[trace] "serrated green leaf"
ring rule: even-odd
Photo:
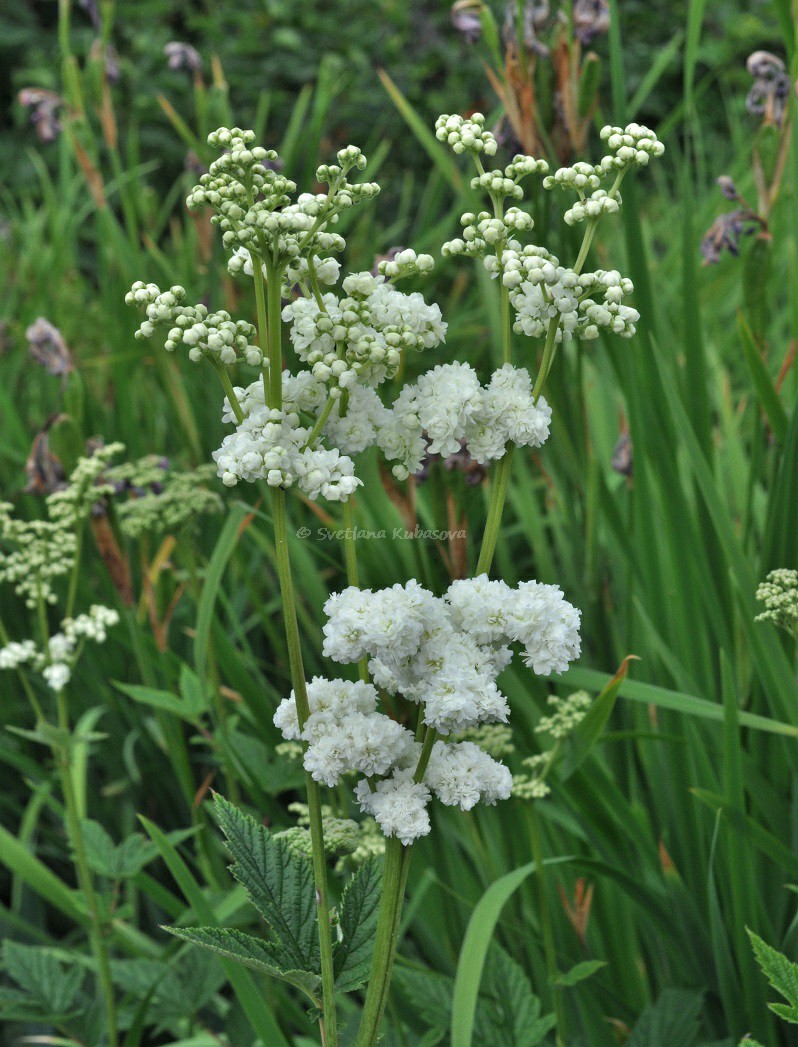
[[[352,991],[364,985],[369,976],[379,908],[381,877],[379,863],[373,858],[358,870],[348,881],[343,894],[340,911],[340,925],[343,939],[337,945],[335,959],[336,986],[339,991],[346,992]]]
[[[274,943],[252,936],[231,928],[187,928],[165,927],[167,931],[179,938],[207,949],[216,954],[239,962],[252,969],[288,982],[307,994],[315,1004],[320,1005],[319,995],[321,984],[320,977],[308,972],[283,969],[280,962],[281,950]]]
[[[670,1047],[693,1047],[699,1031],[699,1017],[702,1005],[702,998],[700,994],[678,989],[665,989],[652,1006],[646,1009],[635,1026],[625,1047],[650,1047],[654,1044],[666,1044]]]
[[[115,881],[134,876],[159,855],[157,847],[140,833],[133,833],[117,845],[101,824],[85,818],[81,823],[81,828],[87,861],[92,871],[99,875]],[[197,832],[195,828],[169,833],[168,838],[174,844]]]
[[[776,1003],[769,1004],[770,1009],[780,1017],[789,1022],[798,1024],[798,964],[791,961],[783,954],[768,944],[751,930],[747,929],[756,959],[771,986],[788,1001],[789,1006]]]
[[[218,795],[215,799],[217,814],[234,860],[232,873],[244,887],[252,902],[270,926],[280,946],[280,967],[285,970],[298,970],[317,974],[320,969],[320,961],[316,917],[316,905],[312,866],[300,858],[294,857],[282,842],[273,838],[265,827]]]
[[[576,985],[590,977],[599,970],[607,965],[606,961],[600,960],[589,960],[578,963],[567,972],[559,974],[554,980],[554,984],[561,987],[569,988]]]
[[[80,989],[85,974],[79,966],[66,968],[44,947],[26,945],[7,939],[3,944],[2,955],[3,965],[10,978],[49,1014],[58,1015],[67,1013],[73,1005]]]
[[[485,983],[478,1002],[474,1028],[474,1044],[491,1044],[497,1047],[538,1047],[555,1024],[554,1015],[541,1016],[541,1004],[522,968],[507,952],[497,945],[493,945],[490,949]]]

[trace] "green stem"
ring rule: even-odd
[[[324,846],[320,787],[309,774],[305,774],[311,834],[313,868],[316,893],[321,962],[325,1047],[337,1047],[338,1043],[331,927],[329,911],[326,863]],[[302,727],[310,714],[302,656],[287,538],[286,495],[282,488],[273,488],[272,501],[277,565],[282,601],[291,676],[300,727]]]
[[[355,1047],[372,1047],[376,1044],[388,997],[392,972],[398,941],[402,910],[412,850],[412,846],[403,846],[397,838],[392,837],[387,840],[380,906],[374,951],[364,1007]],[[438,733],[434,728],[426,727],[422,749],[413,779],[417,783],[422,782]]]
[[[312,430],[307,440],[306,446],[311,448],[320,434],[336,402],[335,398],[329,396],[327,401]]]
[[[269,329],[267,321],[264,288],[264,279],[261,260],[259,256],[250,250],[250,257],[253,270],[253,274],[255,293],[257,322],[259,342],[262,353],[266,358],[269,344]],[[269,396],[269,371],[265,365],[262,369],[262,378],[266,403],[270,407]]]
[[[228,373],[226,366],[220,361],[213,359],[212,361],[218,375],[224,391],[236,419],[239,424],[244,421],[244,414]]]
[[[490,494],[487,517],[475,576],[489,573],[497,543],[503,509],[506,498],[511,470],[514,447],[513,443],[508,443],[504,455],[499,461],[493,480]]]
[[[553,928],[550,912],[547,903],[545,867],[543,861],[543,857],[540,830],[534,801],[526,805],[528,814],[532,853],[535,864],[535,875],[538,893],[538,902],[543,941],[544,955],[551,991],[556,1023],[555,1028],[556,1047],[563,1047],[565,1031],[565,1015],[561,993],[555,982],[559,973],[557,965]]]
[[[281,277],[281,270],[270,263],[267,267],[267,308],[270,398],[269,406],[274,410],[280,410],[282,406],[282,353],[281,330],[281,295],[280,291]]]
[[[90,935],[91,945],[97,967],[100,991],[104,1001],[109,1047],[117,1047],[118,1041],[116,1015],[116,1004],[104,927],[99,910],[97,897],[83,842],[78,808],[72,778],[70,741],[66,741],[62,747],[53,750],[58,764],[68,830],[78,883],[86,901],[91,928]],[[67,701],[63,689],[57,693],[59,729],[64,732],[69,732],[69,721]]]
[[[533,389],[532,395],[535,402],[539,399],[542,389],[551,367],[556,350],[556,336],[559,324],[559,313],[550,320],[540,367]]]
[[[385,861],[374,951],[365,1002],[355,1047],[375,1047],[385,1007],[397,942],[402,903],[409,864],[410,848],[405,848],[396,837],[389,837],[386,843]]]

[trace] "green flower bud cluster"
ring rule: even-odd
[[[159,324],[172,324],[163,347],[171,353],[181,344],[189,348],[188,356],[195,363],[207,357],[230,365],[242,357],[251,366],[261,366],[264,359],[261,349],[253,341],[256,336],[256,327],[245,321],[234,321],[229,313],[223,310],[210,312],[205,305],[187,306],[182,304],[186,295],[185,289],[177,284],[162,293],[156,284],[137,281],[125,297],[126,305],[144,306],[147,318],[141,324],[134,337],[141,339],[151,337]]]
[[[210,167],[187,197],[187,206],[192,209],[210,206],[215,212],[211,221],[221,229],[224,248],[232,254],[241,248],[280,270],[291,261],[310,254],[321,256],[344,249],[344,238],[327,230],[327,226],[336,222],[340,212],[377,195],[380,186],[373,182],[351,183],[346,176],[354,169],[363,170],[367,159],[357,147],[350,146],[338,151],[338,165],[322,165],[317,172],[317,180],[329,186],[328,194],[302,194],[292,203],[297,185],[272,167],[279,157],[272,151],[253,146],[255,132],[222,128],[208,136],[209,145],[226,151]],[[238,272],[244,268],[245,258],[238,256],[231,261],[231,271]]]
[[[564,213],[563,220],[567,225],[572,226],[588,219],[597,219],[605,214],[617,214],[622,201],[619,192],[612,196],[602,189],[598,189],[591,194],[591,196],[576,203]]]
[[[759,622],[770,621],[798,637],[798,570],[782,568],[768,573],[766,580],[759,585],[756,596],[757,600],[764,603],[766,609],[754,619]]]
[[[0,582],[9,584],[30,609],[36,607],[40,599],[47,604],[55,604],[59,601],[53,585],[55,580],[68,574],[74,565],[77,548],[77,529],[99,499],[111,493],[112,486],[99,482],[106,469],[109,459],[122,450],[122,444],[112,444],[96,451],[92,457],[80,459],[64,488],[50,495],[46,500],[48,520],[23,521],[12,516],[13,506],[9,503],[0,503]]]
[[[551,695],[547,701],[554,710],[551,716],[540,718],[535,728],[536,733],[547,734],[556,740],[554,747],[548,750],[524,759],[521,763],[525,770],[513,778],[513,795],[521,799],[540,799],[548,795],[551,790],[546,780],[549,772],[554,765],[563,740],[568,737],[583,719],[592,703],[590,695],[584,691],[576,691],[564,699]]]
[[[520,154],[515,156],[513,160],[504,170],[483,171],[478,173],[471,181],[471,188],[482,190],[496,200],[504,199],[510,197],[517,200],[524,199],[524,191],[519,183],[524,178],[533,173],[544,174],[549,171],[549,164],[544,160],[537,160],[532,157]]]
[[[502,217],[493,216],[487,211],[476,213],[466,212],[460,217],[463,227],[463,236],[448,242],[442,246],[442,256],[447,257],[460,255],[487,259],[491,258],[491,253],[509,241],[516,233],[531,230],[534,226],[534,221],[528,213],[516,207],[510,207]]]
[[[457,736],[457,742],[469,741],[476,744],[496,760],[501,760],[513,754],[516,750],[512,735],[512,730],[509,725],[501,723],[494,724],[482,724],[468,729]]]
[[[328,857],[337,859],[336,871],[341,873],[349,869],[358,867],[372,856],[384,852],[385,838],[380,832],[374,819],[369,817],[359,824],[351,819],[336,817],[329,805],[322,806],[322,820],[325,852]],[[297,802],[289,805],[288,810],[297,816],[297,825],[275,834],[275,839],[281,840],[294,855],[312,861],[312,851],[309,810],[307,805]]]
[[[632,166],[646,166],[651,157],[660,157],[664,152],[664,146],[658,139],[654,131],[636,123],[630,123],[624,128],[613,126],[604,126],[600,132],[600,136],[614,155],[603,158],[599,167],[603,171],[616,170]]]
[[[117,515],[121,529],[127,536],[135,539],[147,532],[174,532],[195,516],[221,511],[223,503],[219,495],[205,486],[215,475],[215,467],[209,463],[184,472],[168,470],[162,458],[153,455],[109,469],[105,477],[119,493],[128,492],[130,497],[117,504]]]
[[[541,718],[535,728],[536,733],[545,733],[557,740],[567,737],[585,717],[592,703],[592,698],[586,691],[580,690],[563,699],[555,695],[549,696],[548,703],[554,710],[550,716]]]
[[[397,253],[392,259],[379,262],[378,267],[378,273],[392,281],[430,274],[434,266],[434,258],[428,254],[417,255],[413,249],[405,249]]]
[[[435,126],[437,139],[448,144],[457,155],[467,152],[477,156],[483,153],[489,157],[497,152],[497,142],[492,133],[484,129],[485,116],[480,113],[474,113],[468,119],[457,115],[443,114],[437,118]]]

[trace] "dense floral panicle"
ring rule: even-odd
[[[564,699],[552,694],[548,699],[548,704],[552,711],[549,716],[541,717],[535,727],[535,733],[549,735],[554,741],[554,745],[551,749],[527,758],[523,760],[523,771],[513,778],[512,793],[520,799],[537,799],[545,797],[551,790],[545,779],[554,764],[562,743],[575,730],[585,717],[592,703],[591,697],[584,691],[576,691]]]
[[[418,254],[412,249],[398,250],[391,258],[381,260],[378,264],[377,269],[378,274],[392,281],[426,275],[430,273],[434,267],[434,258],[428,254]]]
[[[341,251],[345,245],[343,238],[328,228],[336,223],[341,212],[378,194],[379,186],[372,182],[350,182],[349,172],[364,170],[367,161],[359,148],[350,145],[338,151],[337,164],[323,165],[316,171],[316,180],[329,186],[329,192],[316,194],[304,193],[294,198],[298,186],[278,170],[279,160],[275,152],[254,145],[254,133],[248,130],[221,128],[209,135],[208,143],[222,152],[188,195],[187,205],[191,210],[209,206],[214,212],[211,221],[221,229],[223,246],[234,255],[229,265],[233,273],[242,271],[246,264],[239,251],[243,251],[280,271],[304,258],[324,259],[331,253]]]
[[[422,704],[423,723],[446,735],[457,733],[479,724],[506,721],[509,712],[507,704],[495,681],[511,657],[508,643],[522,644],[524,661],[541,675],[562,671],[579,653],[579,612],[565,601],[559,588],[535,582],[522,583],[515,589],[481,576],[474,580],[454,582],[444,598],[436,598],[414,582],[375,592],[351,587],[331,597],[325,606],[324,655],[348,664],[366,657],[375,683],[388,692]]]
[[[464,362],[437,366],[403,389],[376,433],[377,443],[389,461],[399,461],[392,471],[400,478],[419,471],[426,453],[453,455],[465,444],[474,460],[481,464],[503,457],[508,441],[520,446],[541,446],[548,437],[551,411],[544,398],[534,401],[529,373],[506,364],[493,375],[488,387],[482,387],[473,368]]]
[[[770,572],[764,582],[759,585],[756,596],[757,600],[764,603],[766,609],[756,617],[756,621],[770,621],[783,628],[798,635],[798,571],[790,569],[782,568]]]
[[[631,123],[624,128],[608,125],[601,129],[600,136],[610,150],[612,155],[603,158],[597,169],[607,172],[632,166],[646,166],[651,157],[660,157],[664,152],[664,145],[659,141],[655,132],[643,125]]]
[[[481,748],[472,742],[461,742],[453,744],[436,742],[432,751],[424,782],[445,805],[456,806],[465,811],[470,810],[480,801],[489,805],[495,804],[496,800],[509,798],[512,787],[512,776],[508,768],[490,756]]]
[[[41,600],[48,604],[56,604],[57,596],[54,586],[57,579],[66,575],[72,570],[77,549],[76,530],[98,501],[113,491],[113,487],[103,479],[109,460],[123,449],[121,444],[111,444],[97,450],[93,456],[79,459],[65,486],[46,498],[48,520],[25,521],[15,518],[12,504],[0,502],[0,538],[5,548],[0,551],[0,584],[7,582],[31,609]]]
[[[344,298],[330,292],[320,297],[298,298],[283,309],[282,319],[291,324],[290,337],[299,358],[308,364],[314,377],[329,386],[334,396],[358,383],[375,386],[396,374],[403,350],[433,348],[445,339],[446,326],[436,305],[428,305],[418,291],[409,295],[399,292],[380,275],[363,272],[348,275],[343,282]]]
[[[386,836],[397,836],[403,845],[408,846],[418,838],[430,832],[430,821],[427,806],[431,797],[430,791],[425,784],[413,782],[412,776],[401,773],[377,782],[373,790],[365,779],[359,782],[355,791],[361,810],[373,816]]]
[[[321,496],[333,501],[345,501],[362,482],[354,474],[354,462],[336,449],[327,449],[315,441],[310,446],[311,430],[299,424],[299,414],[289,410],[271,410],[264,406],[251,409],[234,433],[225,437],[220,448],[213,453],[219,475],[225,485],[233,486],[240,480],[251,482],[263,479],[269,486],[287,488],[295,485],[313,500]]]

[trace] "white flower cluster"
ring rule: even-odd
[[[219,475],[225,485],[233,486],[240,480],[251,482],[264,479],[269,486],[287,488],[295,484],[313,501],[320,495],[332,501],[345,501],[362,481],[354,476],[354,463],[336,448],[330,449],[320,446],[309,446],[311,430],[300,425],[298,413],[286,409],[272,410],[264,406],[251,410],[234,432],[223,439],[221,447],[213,453]]]
[[[171,469],[167,460],[157,455],[150,455],[134,461],[114,466],[107,470],[104,478],[114,487],[116,515],[122,532],[129,537],[136,538],[147,532],[175,531],[196,516],[220,511],[223,505],[219,495],[205,486],[215,471],[213,465],[208,463],[186,471],[176,471]]]
[[[209,312],[205,305],[187,306],[182,304],[186,295],[186,290],[177,284],[162,293],[156,284],[137,281],[125,297],[127,305],[145,306],[146,317],[134,335],[140,339],[151,337],[158,325],[172,324],[163,348],[172,353],[180,344],[187,346],[190,360],[197,362],[207,355],[229,365],[241,358],[254,367],[263,364],[263,354],[259,346],[253,343],[256,333],[254,326],[246,321],[234,321],[227,311]]]
[[[577,274],[574,270],[561,266],[557,258],[544,249],[531,245],[522,248],[512,241],[501,257],[486,258],[486,266],[492,276],[500,276],[503,284],[510,289],[510,301],[517,314],[513,329],[535,338],[544,337],[552,320],[556,319],[558,324],[556,338],[558,342],[572,338],[588,340],[597,338],[601,328],[626,338],[634,336],[639,315],[635,309],[622,304],[622,300],[634,291],[632,281],[614,270]],[[602,301],[596,302],[593,297],[602,294]]]
[[[496,686],[496,679],[511,659],[510,642],[524,646],[523,660],[539,674],[563,671],[579,652],[579,612],[565,601],[559,587],[532,582],[522,583],[515,589],[482,575],[474,579],[454,582],[443,598],[437,598],[413,581],[375,592],[351,587],[330,597],[325,607],[324,654],[337,662],[354,663],[367,656],[374,683],[389,692],[423,704],[423,722],[445,736],[480,724],[507,720],[507,702]]]
[[[366,159],[357,147],[350,146],[338,151],[338,165],[323,165],[316,173],[317,181],[328,184],[331,190],[326,194],[302,194],[292,203],[296,184],[271,167],[278,158],[273,151],[253,146],[255,132],[222,128],[208,136],[209,145],[223,151],[187,198],[189,210],[209,206],[216,212],[210,220],[221,228],[224,248],[232,254],[241,248],[267,263],[282,268],[303,256],[325,256],[343,249],[344,239],[326,228],[337,221],[339,213],[359,202],[373,197],[380,191],[376,183],[350,183],[347,178],[349,171],[365,169]],[[245,264],[243,257],[236,252],[230,264],[231,272],[241,272]]]
[[[377,433],[377,442],[388,460],[400,462],[392,470],[399,479],[418,472],[426,453],[448,456],[457,452],[464,440],[473,459],[481,464],[503,457],[508,441],[518,446],[541,446],[548,437],[551,411],[544,398],[533,400],[530,373],[507,364],[495,372],[487,386],[482,387],[474,370],[467,363],[451,363],[437,366],[403,389]]]
[[[340,298],[331,292],[324,295],[320,304],[315,298],[298,298],[283,309],[282,319],[291,323],[290,336],[298,357],[308,364],[314,377],[329,386],[333,396],[351,388],[358,382],[375,386],[396,374],[403,350],[433,348],[445,339],[446,326],[436,305],[428,305],[420,293],[404,294],[385,282],[385,277],[363,272],[349,275],[343,281],[344,298]]]
[[[492,133],[484,129],[485,117],[480,113],[474,113],[468,119],[457,115],[443,114],[437,118],[435,126],[436,139],[447,143],[457,155],[467,151],[475,155],[483,154],[491,157],[497,150],[497,142]]]
[[[113,609],[94,604],[87,614],[62,620],[60,631],[50,636],[46,653],[39,650],[32,640],[10,643],[0,649],[0,669],[14,669],[27,666],[41,674],[50,688],[58,692],[68,683],[82,643],[88,640],[99,644],[105,642],[108,628],[118,623],[120,615]]]
[[[491,804],[510,795],[513,779],[508,769],[470,741],[453,744],[434,743],[426,771],[418,772],[421,747],[411,732],[386,715],[377,711],[377,690],[368,683],[314,678],[307,687],[310,714],[301,728],[294,693],[282,702],[273,719],[285,738],[305,742],[304,766],[315,780],[333,788],[350,772],[365,775],[355,786],[355,796],[363,812],[372,815],[386,836],[396,835],[406,846],[430,830],[427,806],[433,793],[445,804],[469,811],[479,801]]]

